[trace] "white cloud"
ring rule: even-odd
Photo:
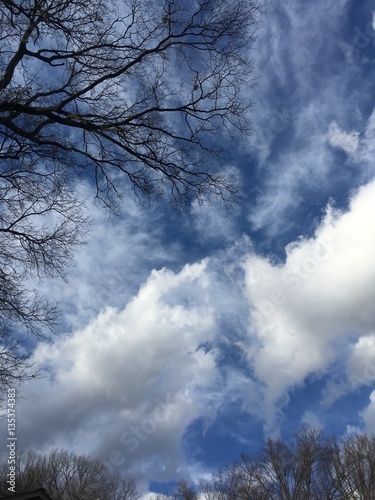
[[[302,424],[317,429],[323,429],[323,425],[318,415],[314,412],[310,411],[306,411],[303,415],[301,421]]]
[[[276,410],[284,403],[290,388],[303,384],[309,374],[319,376],[328,372],[330,364],[343,354],[337,348],[337,340],[347,347],[351,335],[369,335],[375,321],[375,263],[373,257],[375,250],[375,228],[372,215],[375,209],[375,181],[359,191],[352,199],[349,212],[340,214],[328,209],[327,215],[313,238],[298,241],[288,247],[286,262],[281,266],[276,266],[254,255],[250,255],[245,263],[246,279],[246,292],[252,312],[252,329],[258,341],[258,348],[249,348],[249,361],[253,363],[256,376],[263,386],[264,412],[271,430]]]
[[[364,385],[372,385],[375,380],[375,334],[371,334],[359,337],[353,348],[350,358],[347,365],[348,376],[348,380],[352,388]]]
[[[345,151],[349,155],[353,155],[357,151],[359,144],[359,132],[354,132],[348,133],[340,129],[336,122],[332,122],[329,127],[328,131],[327,138],[330,144],[334,147],[340,148]]]
[[[375,144],[374,146],[375,136],[375,107],[368,118],[364,129],[362,135],[357,131],[347,132],[342,130],[335,121],[331,122],[328,129],[327,138],[328,141],[331,146],[339,148],[346,152],[350,157],[351,162],[361,167],[365,170],[367,169],[372,177],[374,174]]]
[[[80,452],[90,450],[120,470],[133,470],[138,477],[142,477],[141,460],[145,455],[149,457],[148,473],[152,469],[155,476],[170,477],[181,459],[180,441],[188,425],[199,416],[208,415],[214,407],[208,396],[211,387],[216,387],[215,349],[209,351],[199,348],[202,343],[210,341],[215,333],[215,321],[208,300],[207,291],[211,285],[205,262],[186,267],[178,274],[166,270],[154,271],[138,293],[121,312],[109,307],[86,327],[51,344],[40,343],[33,356],[36,367],[47,371],[49,378],[24,386],[25,411],[21,400],[19,412],[27,411],[29,417],[19,425],[25,447],[37,441],[42,448],[69,442],[72,448]],[[43,400],[47,402],[43,411],[41,406]]]
[[[150,492],[144,494],[140,497],[141,499],[142,500],[157,500],[158,498],[158,494]]]

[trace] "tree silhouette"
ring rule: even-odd
[[[31,451],[18,453],[16,469],[16,493],[22,493],[42,488],[54,500],[91,500],[95,499],[106,500],[137,500],[139,496],[134,479],[124,479],[116,476],[112,476],[101,462],[82,455],[78,455],[61,450],[53,450],[47,455],[41,455]],[[9,464],[4,464],[0,469],[0,495],[9,496],[7,474],[9,471]]]
[[[179,207],[212,195],[229,202],[236,197],[236,187],[231,176],[219,167],[222,154],[220,135],[226,134],[233,139],[250,134],[249,111],[250,107],[249,90],[252,84],[252,64],[249,56],[261,8],[259,0],[200,0],[196,2],[135,0],[7,0],[0,3],[0,346],[5,354],[0,360],[0,378],[5,386],[29,376],[27,361],[18,344],[20,331],[40,334],[44,327],[52,328],[57,319],[56,308],[30,288],[28,280],[63,274],[76,246],[82,243],[87,220],[82,201],[75,188],[79,178],[94,184],[97,198],[114,210],[130,184],[137,196],[151,197],[165,195]]]
[[[363,434],[347,437],[339,443],[333,438],[327,438],[321,431],[304,427],[298,431],[293,442],[288,443],[280,439],[269,439],[257,456],[243,455],[240,460],[228,467],[220,469],[211,480],[202,484],[201,493],[206,500],[350,500],[358,498],[369,500],[375,499],[375,436]]]

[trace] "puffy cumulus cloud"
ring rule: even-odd
[[[336,122],[332,122],[329,127],[328,131],[327,138],[330,144],[334,147],[340,148],[345,151],[349,155],[353,155],[357,151],[359,143],[359,132],[353,132],[349,133],[340,129]]]
[[[211,412],[210,388],[214,388],[216,383],[215,350],[201,348],[202,344],[210,342],[215,334],[215,320],[209,302],[210,275],[206,269],[206,262],[184,267],[178,274],[166,270],[154,271],[136,295],[122,311],[109,307],[98,315],[88,326],[58,340],[54,344],[40,343],[32,357],[36,367],[44,371],[49,377],[25,385],[23,393],[26,402],[20,401],[19,414],[27,413],[27,419],[20,419],[20,431],[25,447],[37,442],[39,447],[44,449],[64,443],[79,452],[86,451],[98,455],[118,472],[127,470],[136,474],[139,479],[145,474],[158,478],[172,478],[181,458],[180,441],[188,425],[196,418]],[[41,408],[42,401],[49,402]]]
[[[250,335],[256,337],[257,349],[252,345],[247,355],[254,368],[254,372],[263,387],[264,413],[270,430],[277,410],[288,395],[290,389],[302,384],[309,375],[319,376],[327,372],[332,362],[345,354],[338,346],[343,345],[347,348],[352,335],[369,336],[375,321],[375,263],[373,257],[375,250],[375,226],[373,222],[373,215],[375,208],[375,181],[362,188],[352,199],[349,210],[342,214],[328,208],[326,216],[313,238],[300,240],[288,246],[286,260],[283,265],[276,266],[264,259],[254,255],[249,255],[244,266],[246,274],[246,293],[252,312],[252,323]],[[358,341],[357,351],[366,349],[363,345],[364,339]],[[354,349],[353,358],[353,370],[355,365],[356,353]],[[372,341],[372,337],[367,337],[367,343]],[[372,355],[367,345],[368,356]]]

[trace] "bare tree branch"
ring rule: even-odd
[[[78,455],[61,450],[53,450],[47,455],[41,455],[31,451],[18,453],[17,464],[17,494],[42,488],[55,500],[137,500],[139,496],[134,479],[124,479],[116,476],[112,476],[101,462],[82,455]],[[6,495],[8,486],[7,479],[8,465],[4,464],[0,469],[0,495]]]
[[[250,134],[248,111],[251,105],[248,92],[252,84],[252,63],[248,56],[258,22],[261,5],[258,0],[230,2],[226,0],[201,0],[197,3],[171,1],[159,2],[137,0],[120,3],[116,14],[116,3],[82,0],[35,0],[27,4],[23,2],[4,2],[2,10],[1,24],[5,49],[2,56],[2,75],[0,79],[0,125],[20,157],[27,148],[39,157],[51,159],[50,149],[55,149],[77,167],[94,169],[96,173],[97,195],[110,205],[114,202],[110,195],[119,177],[134,184],[135,190],[149,196],[169,192],[176,204],[203,199],[208,191],[229,201],[234,198],[236,190],[232,180],[216,169],[220,150],[216,135],[224,129],[233,136]]]
[[[358,435],[347,438],[339,445],[334,438],[326,438],[321,431],[303,427],[296,433],[294,442],[287,443],[279,439],[269,439],[259,454],[253,457],[243,455],[240,460],[231,466],[222,469],[213,475],[212,481],[202,482],[201,493],[206,500],[351,500],[358,498],[373,499],[375,488],[375,435]]]
[[[230,137],[230,148],[238,137],[245,138],[251,133],[249,116],[253,66],[249,56],[262,7],[261,0],[199,0],[195,2],[175,0],[4,0],[0,5],[0,338],[19,338],[15,333],[24,330],[37,334],[56,323],[56,307],[25,285],[30,277],[41,280],[44,276],[63,276],[75,246],[82,243],[85,223],[84,206],[74,187],[78,177],[94,183],[97,198],[112,210],[131,185],[137,196],[144,195],[148,198],[165,195],[179,208],[196,201],[201,202],[213,195],[226,202],[236,200],[237,189],[234,179],[221,168],[223,135]]]

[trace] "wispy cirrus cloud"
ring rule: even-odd
[[[339,167],[335,149],[339,147],[351,155],[355,152],[359,139],[369,127],[368,103],[371,99],[371,88],[364,73],[370,69],[357,60],[350,63],[345,59],[341,43],[355,47],[355,32],[348,24],[348,13],[351,7],[351,1],[321,2],[303,6],[296,0],[283,5],[271,4],[257,43],[256,61],[259,73],[259,80],[255,92],[255,140],[248,148],[256,155],[258,166],[257,188],[254,192],[254,201],[249,200],[249,221],[253,229],[260,231],[273,242],[280,236],[296,230],[296,223],[313,196],[325,205],[331,197],[335,198],[339,190],[345,191],[358,187],[370,179],[366,165],[362,164],[354,171],[342,162]],[[369,9],[369,23],[373,13]]]
[[[344,151],[349,155],[353,155],[357,151],[359,144],[359,132],[347,132],[340,129],[336,122],[332,122],[329,126],[327,137],[329,143],[334,147],[340,148]]]

